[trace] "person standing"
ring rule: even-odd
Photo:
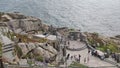
[[[68,40],[68,45],[70,45],[70,42]]]
[[[76,62],[76,55],[74,55],[74,59]]]
[[[70,54],[68,54],[66,58],[68,60],[70,56]]]
[[[84,59],[84,63],[86,63],[86,56]]]
[[[90,53],[90,49],[88,49],[88,55]]]
[[[87,63],[89,63],[89,55],[87,58]]]
[[[71,61],[73,58],[73,56],[71,56]]]
[[[79,53],[79,61],[80,63],[81,56]]]

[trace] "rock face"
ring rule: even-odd
[[[42,32],[47,32],[49,33],[50,26],[47,25],[42,23],[40,19],[30,16],[25,16],[19,13],[0,13],[0,21],[1,23],[5,22],[5,24],[11,31],[11,32],[22,35],[23,34],[27,35],[28,34],[32,32],[37,32],[35,33]],[[16,52],[18,57],[21,58],[29,57],[29,58],[33,56],[33,54],[36,58],[34,59],[41,59],[42,56],[42,58],[44,57],[52,60],[52,61],[54,60],[50,58],[52,57],[53,59],[54,56],[54,59],[57,53],[57,50],[52,47],[53,46],[47,45],[47,46],[43,43],[30,43],[30,40],[29,43],[22,43],[24,42],[20,43],[21,42],[17,43],[17,45],[15,47],[15,52]],[[51,29],[51,31],[53,30],[55,29]],[[30,55],[32,54],[32,56]]]
[[[119,35],[115,36],[115,37],[120,39],[120,35]]]
[[[34,56],[40,56],[48,58],[50,58],[56,55],[57,53],[57,51],[51,46],[50,45],[46,46],[42,43],[36,43],[38,44],[34,43],[20,43],[17,45],[21,48],[23,56],[27,55],[30,51],[31,53],[31,49]]]
[[[47,31],[49,27],[49,26],[46,25],[41,23],[41,20],[37,18],[30,16],[26,16],[19,13],[0,13],[0,21],[4,22],[8,22],[5,24],[8,25],[11,30],[13,30],[13,31],[18,33],[22,31],[27,32],[32,31],[36,31],[40,30]]]
[[[8,26],[13,30],[16,32],[15,30],[17,29],[21,29],[21,30],[26,32],[34,30],[37,31],[41,28],[42,25],[40,20],[28,19],[22,19],[18,20],[10,20],[12,21],[8,22]]]
[[[13,19],[26,19],[27,17],[19,13],[8,13],[0,12],[0,21],[6,21],[7,22]]]
[[[21,49],[22,50],[22,54],[25,55],[31,50],[35,48],[35,45],[32,43],[27,44],[29,43],[18,43],[18,45]]]
[[[24,32],[28,33],[28,32],[32,31],[36,31],[37,32],[38,31],[49,32],[54,30],[56,28],[50,29],[50,26],[42,23],[40,19],[35,17],[22,15],[21,13],[2,13],[1,11],[0,16],[0,21],[2,22],[6,22],[6,25],[13,31],[17,33]]]
[[[54,54],[57,54],[56,48],[55,50],[52,46],[51,47],[48,43],[46,47],[46,44],[42,45],[41,45],[38,43],[39,46],[48,51]]]
[[[42,56],[43,57],[50,58],[54,56],[55,56],[55,54],[41,48],[42,47],[38,47],[34,49],[33,54],[37,56]]]

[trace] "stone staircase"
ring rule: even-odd
[[[2,53],[4,53],[14,50],[14,46],[12,45],[5,45],[3,46],[2,47]]]
[[[1,35],[1,41],[3,45],[2,46],[2,56],[7,59],[8,62],[13,62],[13,60],[15,57],[13,54],[14,46],[14,42],[12,41],[6,36]]]

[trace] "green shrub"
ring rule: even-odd
[[[98,47],[97,49],[104,52],[106,51],[106,48]]]
[[[70,31],[74,31],[76,30],[72,28],[70,29],[68,30]]]
[[[117,47],[115,43],[109,43],[108,45],[107,43],[107,48],[111,50],[110,51],[114,52],[118,52],[118,51]]]
[[[106,52],[108,48],[111,52],[120,52],[118,49],[117,45],[115,43],[111,43],[111,42],[105,45],[101,45],[100,47],[97,47],[97,49],[102,51],[105,52]]]
[[[15,45],[15,50],[17,54],[17,55],[20,59],[23,54],[21,48],[17,45]]]
[[[43,57],[42,56],[38,56],[37,55],[36,60],[39,61],[43,62]]]

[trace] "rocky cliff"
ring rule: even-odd
[[[22,15],[21,13],[2,13],[1,11],[0,16],[0,21],[6,24],[10,29],[16,33],[25,32],[26,33],[32,31],[47,31],[49,27],[48,25],[42,23],[40,19],[38,18],[34,18],[36,17]]]

